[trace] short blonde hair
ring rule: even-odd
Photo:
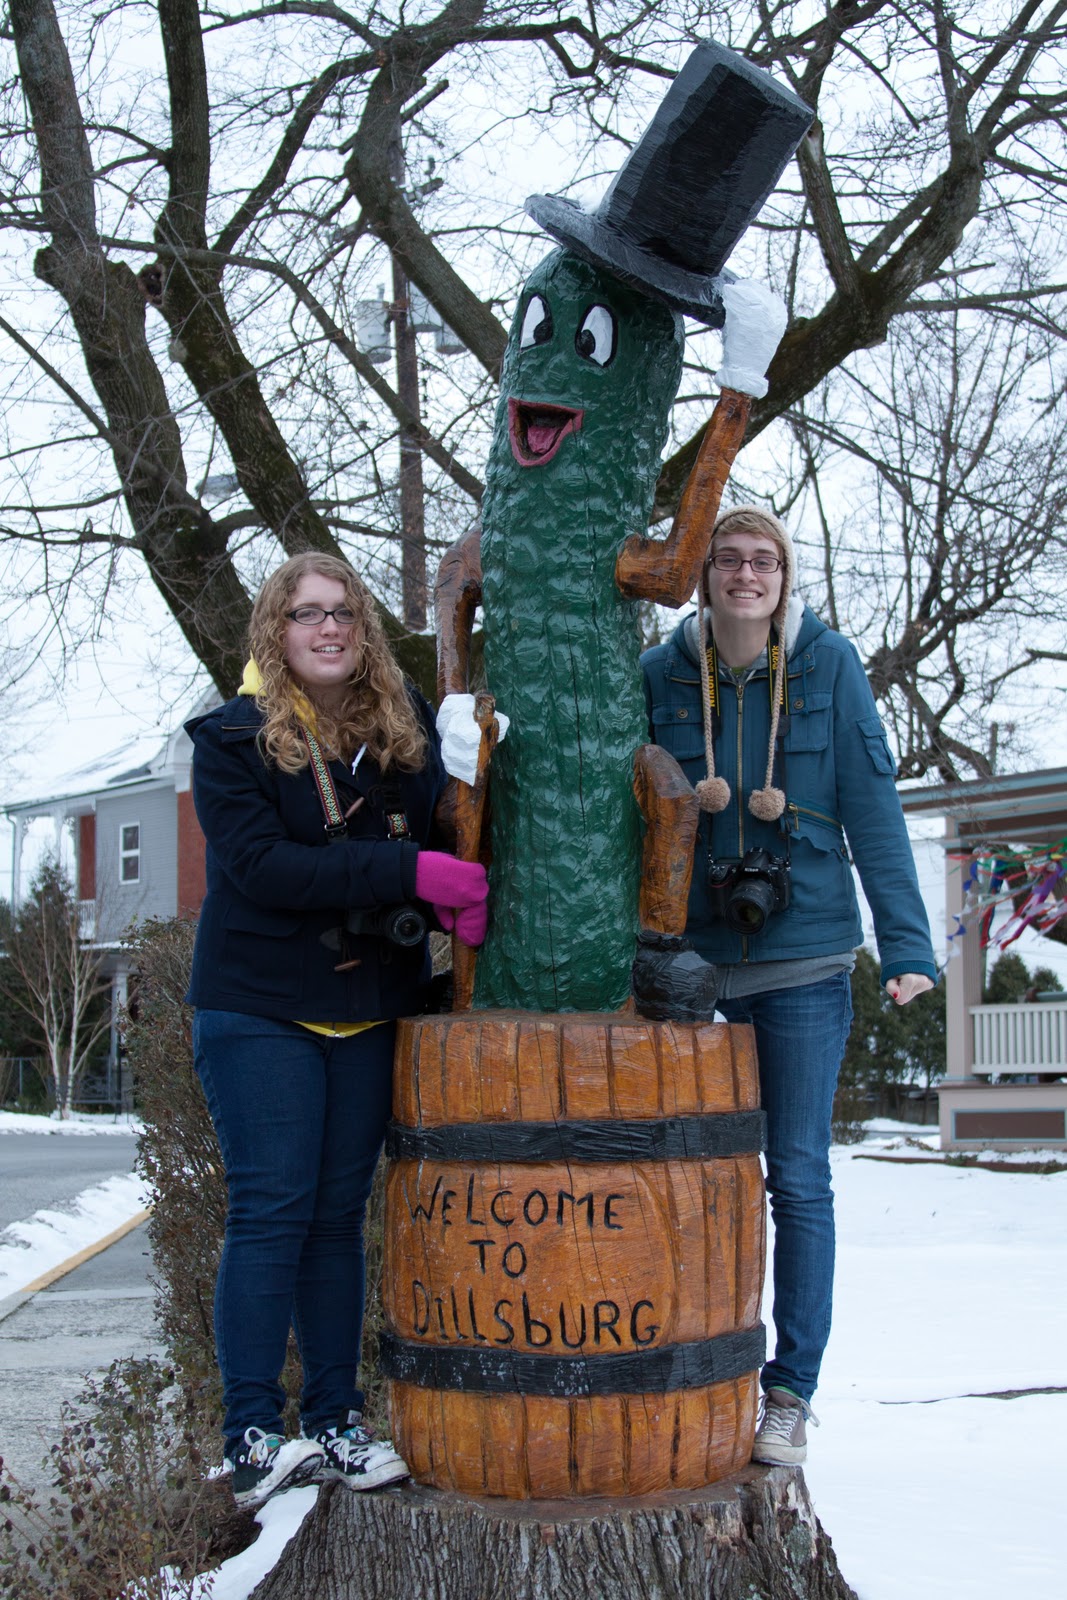
[[[284,562],[264,581],[255,600],[249,630],[250,651],[261,676],[256,701],[265,718],[259,741],[267,757],[289,775],[301,770],[309,760],[296,709],[299,687],[292,675],[285,654],[289,612],[294,593],[304,577],[313,574],[344,585],[345,603],[357,619],[352,625],[359,645],[359,662],[340,713],[328,714],[316,707],[317,733],[328,749],[345,758],[365,742],[368,752],[384,772],[394,765],[404,770],[419,770],[426,759],[426,736],[408,693],[403,674],[391,654],[372,596],[349,563],[328,554],[308,551]]]

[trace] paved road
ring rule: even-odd
[[[60,1432],[62,1404],[80,1393],[85,1373],[104,1371],[116,1357],[161,1354],[154,1326],[147,1233],[144,1225],[33,1297],[0,1322],[0,1453],[10,1471],[21,1481],[46,1490],[50,1479],[41,1463]],[[137,1141],[134,1135],[77,1136],[20,1134],[0,1135],[0,1229],[45,1207],[65,1210],[85,1188],[132,1168]]]
[[[154,1324],[146,1225],[141,1226],[57,1282],[52,1288],[39,1292],[0,1323],[0,1452],[8,1469],[23,1483],[45,1489],[50,1481],[41,1463],[60,1432],[62,1403],[79,1394],[85,1373],[103,1371],[119,1356],[162,1355]]]
[[[131,1171],[136,1150],[136,1135],[126,1134],[84,1136],[12,1133],[0,1135],[0,1229],[29,1217],[40,1208],[66,1209],[81,1191],[113,1175]]]

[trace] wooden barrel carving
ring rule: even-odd
[[[759,1317],[765,1246],[764,1195],[759,1157],[764,1130],[751,1028],[718,1024],[672,1025],[626,1016],[485,1011],[405,1021],[400,1025],[386,1192],[383,1362],[389,1381],[393,1437],[418,1482],[472,1494],[527,1498],[641,1495],[669,1489],[697,1489],[747,1464],[751,1451],[765,1336]]]

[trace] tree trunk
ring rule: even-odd
[[[392,1600],[409,1594],[431,1600],[645,1600],[857,1600],[840,1573],[831,1543],[814,1514],[801,1471],[795,1469],[750,1467],[696,1495],[666,1495],[622,1502],[591,1500],[582,1505],[473,1499],[416,1487],[361,1495],[328,1484],[274,1569],[253,1592],[250,1600]]]

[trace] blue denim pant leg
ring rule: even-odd
[[[219,1140],[227,1177],[229,1207],[215,1298],[216,1345],[224,1389],[226,1442],[229,1451],[250,1425],[279,1432],[284,1395],[279,1381],[290,1325],[295,1328],[304,1366],[303,1417],[308,1428],[333,1423],[344,1409],[363,1405],[356,1387],[364,1294],[363,1218],[390,1108],[394,1026],[386,1023],[346,1039],[329,1039],[285,1021],[203,1009],[193,1020],[196,1064]]]
[[[718,1009],[731,1022],[750,1021],[754,1024],[762,1100],[768,1123],[767,1184],[774,1225],[773,1274],[773,1314],[776,1336],[775,1354],[760,1374],[764,1389],[780,1384],[809,1401],[814,1393],[831,1323],[835,1241],[829,1151],[834,1090],[852,1016],[849,976],[843,971],[817,983],[721,1001]]]

